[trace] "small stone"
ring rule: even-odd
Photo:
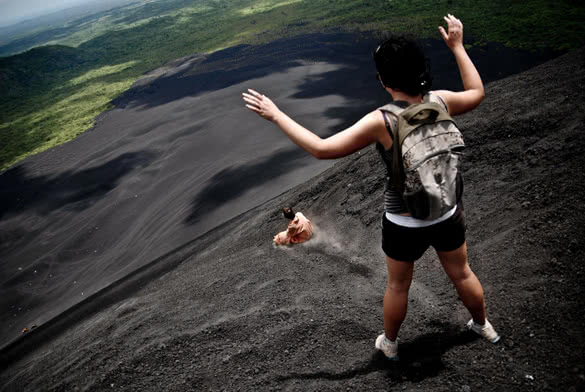
[[[463,385],[461,388],[461,392],[471,392],[471,387],[468,385]]]

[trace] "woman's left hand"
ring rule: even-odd
[[[463,25],[461,21],[454,16],[449,14],[443,18],[448,24],[448,31],[445,31],[444,27],[439,26],[439,30],[445,42],[449,48],[453,50],[454,48],[463,46]]]
[[[254,90],[248,88],[248,93],[243,93],[243,99],[246,103],[246,107],[250,110],[256,113],[263,118],[270,121],[274,121],[276,117],[280,112],[278,108],[269,98],[262,94],[261,94]]]

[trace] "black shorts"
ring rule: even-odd
[[[464,215],[461,206],[459,206],[453,216],[442,222],[427,227],[417,228],[411,228],[397,225],[388,220],[384,214],[382,221],[382,248],[386,255],[393,259],[401,261],[413,262],[421,257],[428,248],[432,246],[438,251],[451,251],[459,248],[465,241],[465,233],[466,229],[464,219]]]

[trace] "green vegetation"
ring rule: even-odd
[[[476,43],[497,41],[513,47],[536,50],[548,48],[567,50],[585,45],[585,4],[577,0],[527,0],[522,2],[469,0],[209,0],[179,0],[151,1],[145,0],[135,5],[104,12],[72,22],[62,28],[35,32],[34,37],[21,37],[19,41],[0,48],[0,53],[29,45],[48,44],[11,57],[0,58],[0,171],[28,156],[70,140],[91,127],[96,116],[110,107],[110,101],[128,88],[145,72],[158,67],[170,60],[197,52],[209,52],[243,43],[264,43],[281,37],[342,28],[347,31],[409,31],[424,37],[439,37],[436,28],[445,13],[453,13],[465,23],[465,36],[474,37]]]

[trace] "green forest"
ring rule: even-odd
[[[471,45],[481,45],[487,42],[499,42],[511,47],[538,51],[547,49],[561,52],[584,46],[585,37],[585,3],[576,0],[481,1],[477,0],[181,0],[144,1],[68,22],[64,25],[20,36],[0,47],[0,80],[0,170],[5,170],[26,157],[71,140],[93,126],[96,116],[110,108],[112,100],[130,87],[141,75],[174,59],[195,53],[208,53],[239,44],[260,44],[284,37],[316,32],[340,31],[363,32],[410,32],[422,37],[438,37],[437,28],[445,14],[452,13],[462,20]]]

